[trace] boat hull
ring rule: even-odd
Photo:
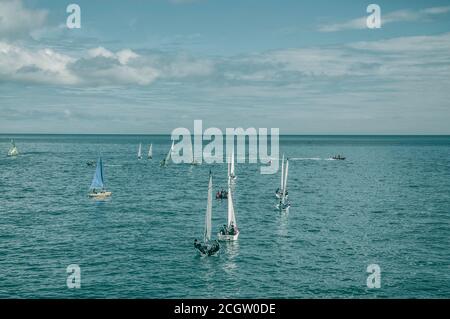
[[[88,197],[96,199],[103,199],[111,196],[112,194],[112,192],[102,192],[100,193],[90,193],[89,192]]]
[[[19,153],[17,149],[18,148],[14,148],[8,151],[8,156],[17,156]]]
[[[221,241],[234,241],[238,240],[238,239],[240,232],[236,233],[238,234],[232,235],[228,235],[220,234],[219,232],[218,236],[218,240]]]

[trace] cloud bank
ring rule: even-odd
[[[410,10],[400,10],[388,13],[382,13],[381,20],[383,26],[387,24],[398,22],[410,22],[431,19],[438,15],[446,14],[450,12],[450,6],[445,6],[441,7],[434,7],[423,9],[418,11]],[[345,22],[332,24],[326,24],[319,27],[317,31],[324,32],[335,32],[347,30],[367,29],[366,21],[368,16],[358,18],[354,19]]]

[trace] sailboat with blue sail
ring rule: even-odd
[[[112,195],[112,192],[106,191],[105,187],[104,176],[103,163],[101,157],[100,157],[97,162],[96,168],[90,188],[90,193],[87,195],[92,198],[98,198],[100,199],[108,197]]]

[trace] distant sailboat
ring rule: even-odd
[[[8,152],[8,156],[15,156],[19,155],[19,153],[14,141],[15,140],[11,140],[11,147]]]
[[[234,152],[234,146],[232,152],[231,157],[230,174],[231,179],[236,179],[235,170]]]
[[[280,200],[277,206],[278,209],[283,210],[288,210],[291,205],[289,199],[288,200],[287,189],[288,172],[289,166],[289,159],[287,159],[286,162],[286,166],[284,179],[283,190]]]
[[[138,152],[138,159],[141,160],[142,158],[142,145],[140,142]]]
[[[150,144],[150,145],[147,158],[150,159],[152,159],[152,144]]]
[[[276,190],[275,194],[277,198],[281,198],[283,193],[284,185],[284,173],[285,175],[284,166],[284,153],[282,157],[281,170],[281,178],[280,187]],[[288,195],[288,191],[286,189],[286,195]]]
[[[231,186],[231,176],[232,175],[228,174],[228,191],[227,195],[228,203],[228,220],[227,224],[222,227],[218,235],[218,239],[221,241],[234,241],[238,239],[240,232],[237,226],[236,218],[233,204]],[[228,165],[231,166],[230,162]],[[230,168],[228,171],[230,172]]]
[[[192,159],[191,165],[195,166],[200,164],[195,160],[195,158],[193,154]]]
[[[105,190],[104,175],[102,159],[100,157],[97,162],[96,168],[92,182],[90,188],[90,193],[87,195],[92,198],[97,198],[101,199],[112,195],[112,193]]]
[[[174,141],[172,141],[172,144],[170,149],[165,159],[163,159],[160,163],[161,166],[165,166],[169,164],[172,154],[174,147]]]
[[[196,238],[194,241],[194,247],[203,255],[211,256],[217,253],[220,249],[220,245],[217,240],[211,241],[212,227],[212,194],[213,190],[212,179],[212,175],[210,171],[209,176],[208,192],[207,203],[207,207],[205,217],[205,229],[203,238],[203,242],[199,242]]]

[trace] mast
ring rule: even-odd
[[[236,220],[233,203],[232,197],[231,186],[231,177],[228,177],[228,219],[228,226],[232,226],[230,225],[233,224],[236,226],[237,226]]]
[[[289,165],[289,161],[287,158],[286,163],[286,167],[284,181],[283,189],[283,193],[282,197],[283,201],[284,202],[286,195],[287,185],[288,171]]]
[[[210,171],[209,178],[208,193],[207,206],[205,218],[205,225],[204,242],[206,243],[211,240],[211,233],[212,227],[211,223],[212,217],[212,175]]]
[[[233,148],[231,156],[231,163],[230,172],[230,176],[235,177],[235,171],[234,156],[234,146],[233,144]]]
[[[282,157],[281,172],[281,176],[280,191],[282,191],[284,187],[284,180],[283,182],[284,178],[284,153]]]

